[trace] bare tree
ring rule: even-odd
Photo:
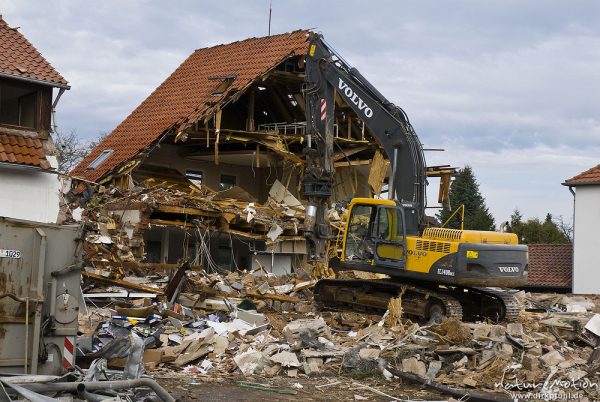
[[[555,223],[561,232],[568,238],[571,243],[573,243],[574,229],[573,223],[569,220],[565,220],[562,215],[555,219]]]
[[[73,169],[106,137],[107,133],[100,133],[95,137],[86,141],[82,139],[77,135],[75,129],[68,134],[56,135],[54,143],[57,150],[58,163],[59,161],[58,171],[67,174]]]

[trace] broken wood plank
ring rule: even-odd
[[[219,143],[221,120],[222,112],[220,109],[216,111],[215,119],[216,139],[214,146],[214,161],[215,165],[219,165]]]
[[[389,165],[389,161],[385,159],[379,149],[374,155],[369,173],[368,182],[371,192],[375,195],[380,195],[382,186],[385,179],[386,178]]]
[[[370,145],[365,145],[354,148],[345,150],[343,151],[345,152],[338,152],[333,155],[332,159],[334,162],[342,160],[350,156],[368,149],[370,148]]]
[[[217,217],[221,216],[221,213],[216,211],[209,211],[195,208],[170,205],[162,204],[158,204],[158,206],[155,210],[160,212],[187,215],[195,215],[202,216]]]
[[[158,294],[162,295],[164,293],[160,289],[134,283],[122,280],[107,278],[101,275],[100,275],[85,271],[83,271],[82,276],[95,281],[99,282],[131,289],[138,291],[151,293]]]
[[[246,296],[259,299],[268,299],[282,302],[297,303],[300,301],[298,298],[290,296],[275,294],[268,294],[270,293],[260,294],[259,292],[251,290],[246,291]]]
[[[179,266],[178,264],[156,263],[140,263],[131,261],[123,262],[104,261],[100,260],[92,259],[91,262],[94,266],[105,267],[119,265],[125,269],[142,270],[156,271],[161,270],[176,270]],[[191,265],[189,269],[196,271],[201,271],[205,268],[201,265]]]
[[[351,161],[346,161],[336,162],[334,163],[334,167],[345,167],[354,166],[367,165],[371,164],[372,160],[355,160]]]

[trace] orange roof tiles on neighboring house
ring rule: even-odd
[[[528,287],[534,287],[561,288],[570,289],[572,286],[572,268],[573,248],[572,244],[528,244],[529,252],[529,260]]]
[[[562,184],[568,186],[587,185],[596,184],[600,184],[600,164],[579,174],[570,179],[567,180]]]
[[[30,136],[26,134],[12,130],[0,128],[0,163],[8,163],[38,167],[47,170],[51,168],[50,164],[46,158],[40,139],[34,133]]]
[[[265,37],[248,39],[229,44],[196,50],[145,100],[86,157],[70,174],[95,181],[138,154],[157,140],[169,129],[189,122],[193,122],[210,112],[216,103],[227,99],[227,95],[244,89],[257,79],[292,55],[301,55],[306,53],[308,31],[300,30],[293,32]],[[235,80],[223,95],[212,95],[219,82],[214,77],[236,76]],[[108,149],[113,151],[111,155],[95,169],[86,169],[103,151]]]
[[[33,80],[45,84],[51,85],[56,87],[69,88],[68,83],[37,50],[17,29],[9,27],[0,15],[0,76],[8,76],[23,79]]]

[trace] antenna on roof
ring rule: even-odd
[[[272,0],[269,0],[269,13],[268,30],[268,36],[270,36],[271,29],[271,25],[272,9]]]

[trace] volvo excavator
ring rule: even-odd
[[[309,241],[310,259],[317,263],[328,263],[335,271],[356,270],[387,275],[387,279],[321,279],[314,288],[316,301],[323,307],[385,310],[391,297],[401,296],[404,314],[428,320],[440,319],[445,316],[468,320],[479,319],[514,320],[520,311],[511,289],[527,283],[528,261],[528,246],[519,245],[516,234],[487,231],[460,230],[428,226],[425,213],[427,176],[423,147],[404,111],[386,99],[357,69],[352,67],[328,45],[320,34],[311,33],[305,64],[304,94],[307,125],[305,154],[307,163],[301,184],[302,195],[307,201],[304,234]],[[388,198],[354,198],[350,203],[343,238],[341,255],[329,259],[326,249],[327,241],[333,238],[326,213],[333,186],[334,118],[336,92],[364,123],[391,164],[391,175],[388,180]]]

